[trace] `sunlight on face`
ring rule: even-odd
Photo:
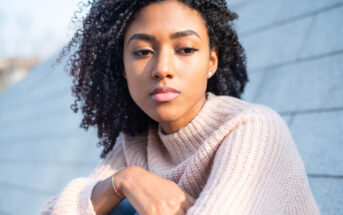
[[[184,126],[191,121],[200,110],[206,99],[205,94],[209,71],[213,75],[217,68],[217,53],[209,48],[209,39],[205,22],[198,12],[179,2],[175,1],[165,1],[151,4],[141,10],[136,18],[129,26],[125,34],[124,47],[124,65],[130,94],[138,106],[150,117],[161,124],[165,132],[170,133],[175,131]]]

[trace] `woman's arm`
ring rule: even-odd
[[[287,127],[279,115],[268,110],[262,110],[267,113],[255,113],[243,119],[238,127],[231,131],[221,144],[215,156],[213,166],[206,185],[194,205],[187,211],[187,215],[201,215],[214,214],[218,215],[237,214],[243,215],[248,214],[262,215],[269,214],[319,214],[319,212],[308,185],[306,173],[301,159],[297,151]]]
[[[171,181],[160,177],[138,166],[130,166],[119,172],[114,177],[114,179],[118,192],[123,193],[140,215],[176,215],[185,215],[188,208],[192,206],[194,202],[194,198],[182,190],[178,185]],[[110,212],[119,204],[122,199],[115,195],[112,185],[111,176],[96,185],[93,191],[92,198],[93,207],[97,215],[104,215]]]
[[[185,215],[189,207],[191,207],[194,203],[194,198],[188,194],[179,186],[174,182],[160,177],[138,166],[131,166],[118,173],[115,178],[118,184],[118,191],[124,194],[132,205],[140,215]]]
[[[69,214],[87,214],[98,215],[107,214],[115,208],[119,204],[121,200],[115,193],[112,186],[111,177],[120,167],[127,166],[125,160],[121,141],[121,137],[117,142],[113,149],[93,172],[88,178],[78,178],[71,181],[61,193],[53,197],[45,203],[41,211],[41,215],[60,214],[58,215]],[[189,207],[194,204],[194,198],[189,195],[185,192],[174,182],[160,177],[138,166],[130,166],[117,173],[114,178],[118,191],[126,196],[127,198],[140,215],[162,215],[184,215]]]
[[[95,215],[96,213],[95,209],[91,200],[92,193],[95,186],[98,187],[97,190],[103,189],[104,187],[96,185],[104,180],[108,179],[116,171],[121,167],[126,166],[126,163],[123,151],[122,142],[122,136],[119,136],[115,145],[112,151],[107,154],[106,158],[102,160],[95,170],[87,177],[77,178],[71,181],[64,189],[61,193],[53,197],[44,204],[41,210],[41,215],[57,214],[61,215],[66,214],[91,214]],[[113,190],[112,196],[114,205],[116,202],[115,195]],[[99,203],[103,202],[103,200],[98,199]]]
[[[112,211],[122,200],[119,196],[116,195],[113,189],[112,184],[112,176],[110,176],[110,177],[97,183],[93,190],[91,197],[92,205],[93,203],[94,212],[98,215],[105,215]],[[116,186],[118,186],[118,183],[116,183]]]

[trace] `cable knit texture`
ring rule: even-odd
[[[251,103],[229,96],[217,96],[208,92],[206,102],[196,117],[187,125],[174,133],[167,135],[162,132],[161,127],[151,128],[144,135],[132,136],[122,134],[117,138],[117,142],[113,149],[88,178],[77,178],[70,182],[60,194],[53,197],[43,206],[41,214],[95,214],[91,201],[91,194],[95,184],[111,175],[121,167],[134,165],[139,166],[161,177],[173,181],[196,199],[194,205],[188,209],[187,215],[237,215],[242,214],[267,215],[286,214],[317,215],[319,211],[310,189],[304,165],[288,129],[282,118],[273,110],[265,106]]]

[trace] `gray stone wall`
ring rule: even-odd
[[[70,108],[73,101],[71,94],[71,78],[63,69],[63,64],[51,67],[55,60],[55,56],[49,60],[39,65],[31,71],[27,78],[0,94],[0,214],[38,214],[40,208],[45,201],[53,195],[59,193],[73,178],[87,176],[98,163],[100,150],[96,146],[97,139],[95,130],[84,131],[78,127],[81,119],[81,114],[74,114]]]

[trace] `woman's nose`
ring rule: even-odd
[[[155,79],[163,79],[167,78],[172,79],[175,75],[173,69],[173,57],[171,52],[167,50],[163,50],[165,51],[161,51],[158,56],[156,56],[154,68],[152,73],[152,77]]]

